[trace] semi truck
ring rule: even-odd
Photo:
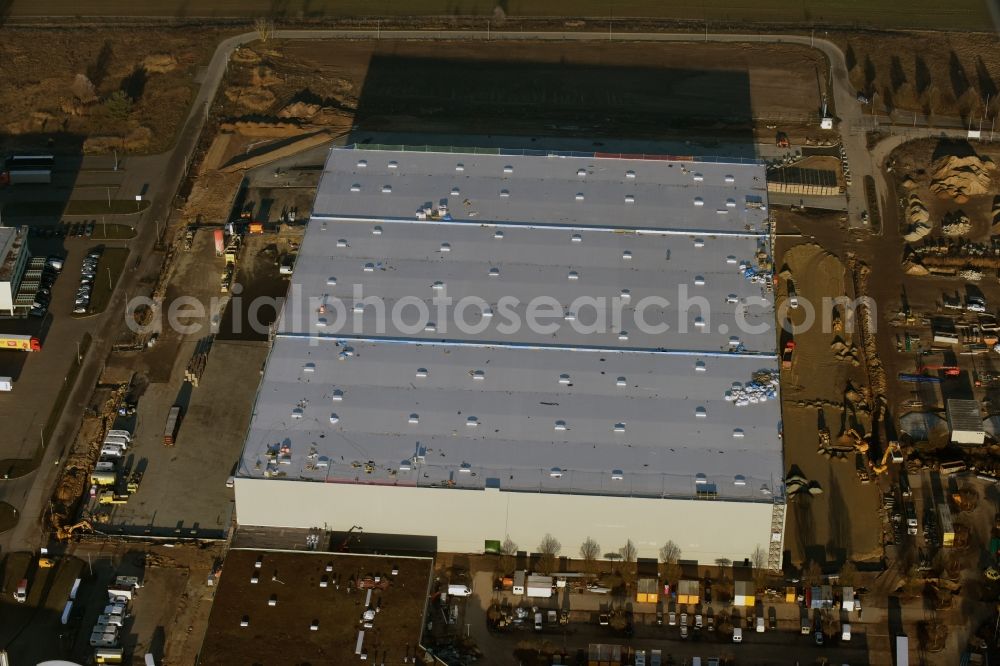
[[[0,334],[0,349],[7,349],[33,352],[42,350],[38,338],[29,335],[7,334]]]
[[[180,407],[174,404],[169,411],[165,426],[163,444],[169,446],[174,446],[180,419]]]

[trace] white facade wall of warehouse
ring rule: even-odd
[[[365,532],[433,536],[440,551],[476,552],[507,536],[530,551],[550,532],[570,555],[590,536],[608,553],[632,539],[642,557],[653,557],[668,538],[681,545],[685,557],[744,559],[759,546],[780,554],[783,525],[783,469],[777,389],[760,378],[776,376],[773,300],[768,283],[769,242],[763,168],[758,165],[594,155],[526,155],[333,149],[328,160],[258,395],[236,482],[237,518],[244,525],[344,530],[358,524]],[[554,330],[498,325],[530,318],[533,297],[552,301]],[[480,302],[451,323],[436,298]],[[618,304],[617,318],[605,323],[598,308],[577,305],[603,299]],[[732,396],[750,383],[756,398],[736,404]],[[405,301],[399,318],[380,316]]]

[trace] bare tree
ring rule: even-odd
[[[501,568],[505,574],[513,569],[515,556],[517,551],[517,544],[507,535],[501,545],[501,559],[500,557]]]
[[[681,549],[676,543],[669,539],[659,550],[660,559],[665,564],[675,564],[679,560],[681,553]]]
[[[823,579],[823,574],[822,569],[818,563],[814,561],[810,561],[807,567],[803,572],[802,579],[805,584],[809,586],[815,586],[820,584]]]
[[[762,587],[767,575],[767,571],[766,566],[768,557],[768,553],[762,547],[757,546],[751,555],[751,563],[753,567],[753,579],[755,584],[758,588]]]
[[[625,545],[620,550],[621,556],[623,561],[629,563],[635,562],[637,557],[637,548],[631,539],[628,539]]]
[[[560,552],[562,547],[560,542],[554,537],[551,534],[547,533],[539,545],[538,550],[541,556],[539,565],[545,573],[552,573],[555,568],[555,561],[556,557]]]
[[[580,545],[580,554],[585,563],[587,570],[592,573],[594,572],[594,565],[600,554],[600,546],[593,538],[589,537]]]
[[[254,20],[254,29],[257,34],[260,41],[264,43],[268,42],[273,37],[274,27],[273,22],[268,19],[261,17]]]
[[[622,556],[620,552],[610,552],[604,553],[603,558],[610,561],[614,561],[621,560]]]
[[[852,561],[847,560],[841,569],[839,576],[839,581],[841,585],[848,587],[853,587],[857,584],[858,574],[857,568]]]

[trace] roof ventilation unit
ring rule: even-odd
[[[584,201],[585,197],[586,196],[582,193],[577,193],[575,196],[575,200],[578,201]]]
[[[504,237],[504,232],[501,230],[496,230],[494,234],[494,238],[497,239],[503,239]]]
[[[336,413],[332,413],[329,418],[329,420],[331,424],[335,424],[339,423],[339,417]]]
[[[425,368],[418,368],[415,376],[418,378],[426,378],[428,375],[428,370]]]
[[[575,243],[579,243],[582,242],[582,237],[581,235],[577,233],[578,234],[573,234],[571,237],[571,241]]]
[[[747,483],[745,475],[735,475],[734,480],[734,485],[739,486],[746,486]]]
[[[336,245],[337,248],[344,248],[348,247],[348,243],[346,239],[341,238],[337,240]]]
[[[479,423],[478,417],[474,416],[469,416],[466,421],[466,427],[478,427]]]
[[[616,423],[613,427],[613,431],[616,433],[624,433],[625,431],[625,423],[623,422],[618,422],[620,423]]]
[[[389,169],[397,169],[399,164],[395,161],[390,161],[387,165]]]
[[[699,275],[694,278],[694,284],[697,286],[704,286],[705,284],[705,279],[703,276]]]
[[[698,418],[707,418],[707,409],[703,406],[698,406],[695,410],[695,416]]]
[[[434,322],[427,322],[424,328],[425,331],[430,332],[436,332],[436,323]]]
[[[495,267],[491,267],[488,273],[489,277],[497,277],[501,274],[500,273],[499,269]]]
[[[419,415],[416,413],[411,413],[408,418],[408,423],[414,425],[419,424]]]
[[[557,420],[554,425],[554,431],[564,431],[568,430],[567,422],[563,420]]]
[[[628,204],[634,204],[635,202],[635,196],[633,195],[626,195],[624,199],[625,203]]]
[[[704,239],[700,238],[696,238],[694,241],[694,246],[697,248],[702,248],[706,245]]]
[[[631,251],[627,250],[624,250],[622,254],[622,259],[627,261],[632,259],[633,255]]]
[[[577,174],[578,177],[584,177],[588,174],[586,170],[581,168],[582,169],[578,169]]]
[[[704,180],[704,176],[700,173],[697,172],[693,174],[693,180],[696,182],[701,182]]]
[[[513,166],[511,165],[505,165],[503,169],[503,173],[508,174],[514,173],[513,172]]]
[[[695,206],[699,207],[704,206],[704,200],[700,197],[695,197],[693,201],[694,206]]]
[[[745,433],[743,429],[739,428],[735,428],[733,431],[733,438],[743,438],[745,437]]]
[[[707,369],[705,362],[701,360],[695,361],[695,370],[698,372],[705,372]]]
[[[361,190],[361,185],[357,183],[356,183],[351,186],[350,191],[353,192],[360,192]]]
[[[450,191],[450,196],[459,196],[460,194],[460,189],[457,187],[452,187]]]
[[[372,229],[372,234],[378,236],[382,235],[383,231],[383,227],[377,225]]]
[[[362,159],[357,162],[357,167],[360,168],[366,168],[368,164],[366,160]]]
[[[332,276],[327,278],[326,284],[329,286],[336,286],[337,284],[337,278]]]
[[[614,469],[611,473],[611,479],[614,481],[621,481],[624,477],[623,470],[619,469]]]
[[[579,273],[576,271],[570,271],[567,276],[568,281],[569,280],[578,280],[579,278]]]
[[[450,243],[446,242],[442,242],[444,243],[441,243],[439,251],[442,253],[446,253],[451,251],[451,247]]]
[[[391,193],[392,191],[392,186],[387,184],[382,186],[381,191],[383,193]]]
[[[568,385],[572,382],[569,374],[564,373],[559,375],[559,383],[563,385]]]
[[[702,485],[707,484],[707,476],[703,473],[697,473],[695,476],[695,484]]]
[[[626,302],[630,301],[631,297],[631,293],[629,289],[622,289],[620,293],[620,298]]]
[[[616,386],[620,388],[628,386],[627,385],[627,380],[625,376],[619,376],[616,381]]]
[[[625,176],[626,174],[626,178],[631,179],[637,178],[636,177],[636,172],[632,170],[627,170]]]
[[[480,381],[485,379],[485,372],[480,369],[472,371],[471,375],[474,380]]]
[[[503,188],[500,192],[499,196],[502,198],[509,198],[510,194],[509,190]]]
[[[462,172],[466,169],[465,168],[463,163],[457,163],[455,169],[458,172]]]
[[[552,478],[562,478],[563,473],[562,469],[558,467],[552,467],[549,472],[549,476]]]
[[[343,401],[344,391],[340,389],[335,389],[332,394],[332,401],[336,402]]]
[[[369,262],[365,264],[364,263],[363,270],[365,272],[374,272],[375,267],[374,263]]]
[[[733,175],[726,175],[725,178],[725,182],[730,184],[735,182],[735,179]]]
[[[303,371],[309,373],[313,373],[316,369],[316,364],[313,362],[307,362],[303,367]]]

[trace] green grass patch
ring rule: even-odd
[[[148,200],[137,201],[133,200],[112,199],[109,206],[108,199],[74,199],[66,202],[50,201],[25,201],[11,202],[3,206],[3,215],[11,217],[59,217],[65,215],[87,215],[134,214],[145,210],[150,204]]]
[[[132,226],[124,224],[111,224],[95,223],[93,234],[90,238],[93,240],[128,240],[136,237],[136,231]]]
[[[89,315],[99,314],[105,310],[110,300],[115,287],[124,269],[129,253],[128,248],[105,248],[95,271],[94,283],[88,310]]]

